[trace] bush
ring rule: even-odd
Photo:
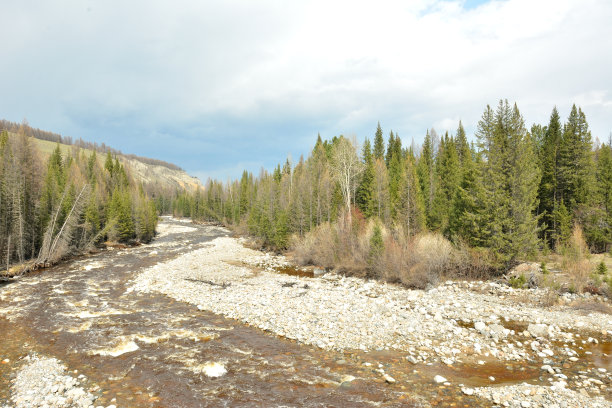
[[[378,224],[374,227],[372,235],[369,241],[370,246],[369,250],[368,263],[371,268],[379,263],[380,258],[384,252],[385,247],[384,244],[381,227]]]
[[[516,289],[524,288],[527,282],[527,280],[524,274],[522,273],[518,276],[513,276],[509,278],[509,282],[510,286]]]
[[[603,260],[597,265],[596,272],[598,275],[606,275],[608,271],[606,266]]]
[[[580,225],[576,224],[570,237],[562,249],[563,258],[562,261],[562,268],[568,273],[570,281],[570,291],[575,292],[581,292],[588,282],[592,267],[588,259],[589,253]]]

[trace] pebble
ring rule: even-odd
[[[59,406],[72,406],[78,408],[89,408],[95,400],[94,396],[78,385],[78,380],[68,374],[64,365],[59,360],[35,355],[31,355],[24,358],[25,363],[18,371],[11,387],[11,397],[15,408],[21,408]],[[78,376],[82,381],[86,381],[85,375]]]

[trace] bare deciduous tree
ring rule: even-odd
[[[334,147],[331,163],[332,175],[339,184],[343,197],[349,221],[351,220],[351,209],[352,197],[359,174],[363,171],[364,166],[357,153],[356,141],[354,139],[351,141],[345,137],[341,136]]]

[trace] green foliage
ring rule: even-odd
[[[383,159],[385,148],[383,136],[383,132],[379,122],[377,126],[377,129],[375,134],[374,143],[373,153],[374,159]]]
[[[432,140],[429,131],[427,131],[423,145],[422,150],[417,166],[417,173],[425,205],[426,224],[430,228],[434,222],[432,217],[435,193],[435,166]]]
[[[384,243],[382,235],[382,229],[377,223],[374,227],[372,235],[370,239],[370,247],[368,257],[368,262],[370,267],[374,266],[376,262],[378,262],[384,251]]]
[[[478,239],[486,246],[492,248],[505,261],[511,261],[520,256],[524,256],[534,252],[538,246],[537,235],[537,218],[533,215],[537,202],[537,190],[540,179],[532,144],[524,126],[524,122],[516,105],[511,108],[507,101],[500,101],[496,113],[487,107],[479,124],[477,134],[483,158],[477,184],[482,185],[484,192],[483,201],[474,214],[475,221],[480,224],[477,233],[482,234]]]
[[[437,188],[434,195],[433,207],[431,209],[429,226],[432,230],[436,230],[446,232],[448,237],[449,228],[449,210],[452,206],[461,182],[460,160],[456,148],[455,141],[447,135],[441,140],[436,167],[436,180]]]
[[[563,236],[564,236],[566,231],[562,231],[563,227],[571,226],[571,219],[566,219],[560,220],[559,217],[565,217],[569,214],[566,208],[562,210],[558,206],[564,206],[560,181],[560,145],[562,141],[562,131],[559,114],[555,106],[551,114],[549,124],[543,134],[542,140],[537,142],[539,145],[539,165],[542,175],[538,190],[539,204],[538,211],[541,215],[540,222],[542,236],[547,244],[551,246]],[[560,224],[563,222],[570,224]]]
[[[374,159],[371,152],[370,143],[367,138],[364,143],[363,152],[362,154],[364,163],[364,169],[359,184],[356,195],[356,200],[357,206],[366,217],[371,217],[374,213],[374,180],[375,176]]]
[[[545,262],[542,262],[540,265],[540,267],[542,274],[547,275],[551,272],[548,270]]]
[[[526,286],[527,280],[524,274],[521,273],[519,276],[514,276],[509,278],[509,283],[512,288],[518,289],[523,288]]]
[[[597,265],[596,270],[596,274],[601,275],[607,275],[608,270],[606,265],[604,261],[603,260]]]

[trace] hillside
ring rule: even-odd
[[[110,149],[114,154],[124,165],[129,173],[134,177],[135,181],[147,184],[154,184],[166,190],[183,189],[189,192],[193,192],[199,188],[203,188],[201,181],[197,178],[189,175],[186,172],[175,165],[152,159],[144,158],[132,155],[126,155],[114,149]],[[40,153],[46,158],[52,153],[58,144],[58,142],[43,140],[33,137],[32,139],[36,145]],[[84,148],[63,143],[59,143],[62,154],[67,154],[72,152],[73,150],[80,149],[88,155],[92,154],[93,150],[89,148]],[[105,156],[98,151],[98,161],[103,164]],[[8,133],[12,137],[16,137],[16,133]],[[163,164],[153,164],[153,162],[165,163]]]

